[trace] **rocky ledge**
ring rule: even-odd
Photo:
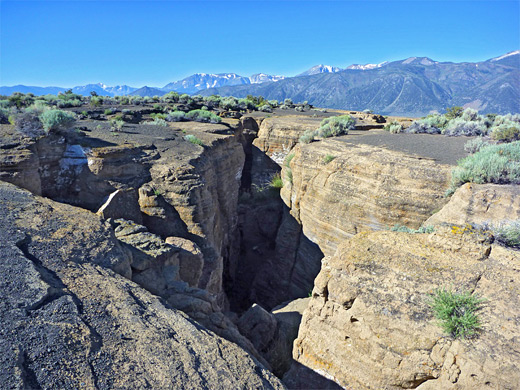
[[[384,388],[389,389],[415,388],[422,389],[515,389],[520,381],[520,335],[518,325],[520,321],[520,253],[491,243],[490,237],[465,226],[449,225],[440,227],[432,234],[418,234],[387,232],[360,233],[340,245],[334,256],[325,258],[315,284],[310,303],[304,314],[292,356],[301,365],[295,365],[285,378],[289,387],[305,389],[305,373],[299,366],[311,368],[348,389]],[[437,288],[464,290],[486,299],[480,314],[483,331],[475,339],[457,340],[443,334],[432,314],[428,301]]]
[[[126,273],[128,259],[110,227],[90,212],[34,196],[9,184],[0,182],[0,200],[2,270],[1,275],[2,300],[0,309],[2,318],[0,382],[14,389],[43,388],[220,388],[284,388],[279,380],[243,349],[211,332],[142,287],[117,273]]]

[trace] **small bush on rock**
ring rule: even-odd
[[[215,114],[211,112],[198,109],[199,110],[194,110],[190,111],[185,115],[186,119],[199,122],[214,123],[219,123],[221,122],[221,118]]]
[[[493,145],[483,147],[477,152],[459,161],[457,167],[452,170],[452,190],[461,185],[467,182],[472,182],[480,184],[487,183],[508,184],[506,183],[520,184],[520,141],[505,144]]]
[[[394,121],[394,122],[389,123],[384,126],[384,130],[388,131],[393,134],[401,133],[403,130],[403,126],[398,122]]]
[[[437,289],[428,302],[433,311],[434,315],[439,321],[442,328],[445,332],[455,338],[469,338],[475,335],[481,327],[480,321],[476,313],[481,307],[484,300],[476,297],[472,295],[468,292],[458,293],[443,289]]]
[[[494,236],[496,241],[505,246],[511,247],[520,248],[520,220],[510,221],[512,220],[506,220],[493,224],[489,223],[485,223],[479,228],[490,231]]]
[[[305,130],[305,132],[300,136],[299,141],[301,143],[307,144],[313,141],[315,137],[315,131],[309,130]]]
[[[269,184],[269,185],[271,188],[280,189],[283,187],[283,181],[280,175],[280,173],[276,173],[276,174],[272,176],[270,181]]]
[[[204,146],[204,144],[202,140],[198,138],[194,135],[190,134],[188,134],[184,136],[184,139],[187,141],[197,145]]]
[[[71,125],[75,122],[74,116],[69,113],[65,111],[59,110],[47,110],[42,113],[39,118],[44,128],[47,132],[64,128]]]
[[[389,230],[396,232],[402,232],[416,234],[428,233],[433,233],[434,231],[434,227],[432,226],[428,226],[420,227],[417,229],[412,229],[400,224],[396,224]]]
[[[489,146],[489,143],[485,141],[482,137],[477,137],[477,138],[470,140],[469,141],[465,143],[464,148],[465,151],[471,154],[478,152],[481,149],[486,146]]]
[[[179,122],[185,119],[186,115],[183,111],[172,111],[174,112],[170,112],[166,117],[166,121],[171,122]]]
[[[327,154],[324,158],[323,160],[325,164],[327,164],[334,160],[336,157],[336,156],[329,154]]]
[[[321,123],[320,122],[320,127],[317,131],[317,135],[321,137],[326,138],[332,136],[338,136],[344,134],[348,134],[348,131],[355,128],[355,119],[348,115],[342,115],[323,119]]]

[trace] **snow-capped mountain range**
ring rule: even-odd
[[[175,91],[181,93],[186,93],[191,94],[203,89],[214,88],[225,86],[241,85],[246,84],[253,84],[281,80],[285,78],[285,76],[276,76],[260,73],[247,77],[241,76],[235,73],[208,74],[206,73],[196,73],[182,80],[170,83],[161,88],[166,91]]]
[[[384,61],[384,62],[377,64],[363,64],[365,65],[357,64],[353,64],[347,67],[346,69],[353,70],[368,70],[372,69],[379,68],[389,63],[387,62],[389,61]]]
[[[300,73],[295,77],[303,76],[307,76],[324,73],[335,73],[342,70],[341,68],[335,67],[333,66],[320,64],[312,67],[304,72]]]
[[[410,57],[401,61],[361,64],[353,64],[344,69],[329,65],[317,65],[293,77],[258,73],[247,77],[234,73],[222,73],[218,74],[204,73],[197,73],[180,80],[169,83],[163,87],[147,87],[137,88],[126,85],[109,86],[103,83],[91,84],[72,87],[72,93],[88,96],[92,91],[102,96],[138,95],[145,96],[162,95],[171,91],[192,94],[209,89],[216,89],[224,87],[253,86],[258,84],[273,83],[281,81],[286,82],[290,79],[296,79],[303,76],[312,76],[320,74],[333,74],[344,71],[361,71],[352,74],[366,74],[362,71],[378,71],[397,64],[409,66],[436,66],[440,64],[450,64],[434,61],[427,57]],[[68,90],[70,88],[56,87],[42,87],[19,85],[13,86],[1,86],[0,95],[10,95],[15,92],[32,93],[36,95],[55,94]],[[520,68],[520,49],[477,64],[493,63],[516,68]]]

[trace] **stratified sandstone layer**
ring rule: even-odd
[[[303,233],[313,242],[318,244],[325,255],[333,255],[339,243],[359,232],[385,229],[399,223],[416,229],[437,209],[445,204],[444,192],[449,186],[451,166],[436,163],[430,159],[367,145],[356,145],[345,142],[348,138],[339,137],[296,147],[290,154],[295,154],[288,165],[284,165],[282,173],[285,180],[281,194],[285,203],[291,210],[291,214],[303,227]]]
[[[315,118],[307,116],[287,115],[289,116],[266,118],[262,120],[256,139],[254,140],[253,145],[257,147],[264,153],[270,156],[276,161],[281,164],[284,158],[291,149],[297,144],[300,137],[306,130],[314,131],[319,127],[320,123],[323,118]]]
[[[467,227],[451,226],[440,227],[432,234],[417,234],[386,232],[360,233],[340,245],[335,255],[324,260],[320,273],[316,279],[311,302],[304,314],[292,356],[298,363],[321,373],[348,389],[396,389],[407,388],[430,389],[515,389],[520,382],[520,252],[491,244],[492,238]],[[428,304],[431,295],[437,288],[444,288],[468,291],[487,300],[479,313],[483,328],[474,339],[456,340],[443,334],[432,314]],[[295,365],[286,377],[288,387],[305,389],[305,374]]]
[[[472,223],[481,224],[487,222],[494,223],[502,221],[515,220],[520,219],[520,186],[515,185],[480,184],[467,183],[457,189],[445,206],[426,221],[424,225],[436,225],[441,223],[460,224]]]
[[[135,389],[148,388],[204,388],[219,389],[242,388],[283,388],[282,384],[256,360],[234,344],[217,336],[133,282],[114,272],[129,276],[132,261],[122,248],[109,225],[91,212],[37,197],[10,184],[0,182],[0,236],[1,240],[0,285],[1,294],[0,309],[2,324],[0,331],[0,383],[14,389],[43,388]]]

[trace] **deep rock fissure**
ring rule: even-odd
[[[28,148],[31,152],[31,164],[22,177],[14,175],[7,180],[34,193],[61,203],[65,203],[95,212],[118,192],[126,215],[133,216],[136,226],[142,224],[148,232],[158,234],[163,240],[171,236],[183,238],[199,246],[204,258],[204,266],[198,282],[188,289],[194,304],[214,305],[209,298],[199,295],[204,291],[215,296],[220,311],[231,310],[239,315],[256,303],[269,310],[280,303],[300,297],[306,297],[315,275],[308,275],[305,287],[296,289],[292,279],[302,242],[302,230],[293,228],[298,224],[290,214],[276,190],[267,188],[267,184],[273,175],[281,170],[280,166],[253,144],[259,127],[252,118],[246,126],[240,125],[232,137],[223,138],[205,150],[196,160],[190,161],[193,167],[170,179],[160,182],[154,177],[153,164],[161,157],[154,145],[134,147],[89,140],[77,134],[63,133],[49,135],[34,141]],[[191,191],[203,191],[190,201],[205,202],[212,196],[216,197],[214,206],[221,212],[216,215],[212,235],[188,233],[186,212],[171,204],[171,193],[191,195]],[[242,165],[236,166],[238,185],[234,190],[239,198],[236,202],[225,203],[228,192],[218,184],[211,183],[209,175],[218,174],[233,156],[225,154],[219,157],[214,155],[216,149],[231,148],[233,143],[241,145],[244,156]],[[64,296],[69,296],[58,276],[50,274],[30,252],[30,236],[17,244],[27,258],[31,260],[50,287],[47,296],[27,310],[37,310]],[[130,274],[125,275],[153,293],[158,294],[146,284],[139,282],[146,270],[132,265]],[[99,351],[101,338],[82,317],[90,331],[91,345],[89,356]],[[260,359],[245,341],[223,333],[223,337],[231,339]],[[203,325],[215,330],[219,321],[212,317],[216,327],[202,320]],[[198,203],[185,206],[204,209],[210,205]],[[179,294],[186,294],[186,288],[175,283]],[[199,310],[190,306],[186,311],[190,316]],[[119,245],[127,252],[132,249],[120,240]],[[97,381],[95,367],[90,363],[93,380]],[[98,144],[95,152],[90,152],[89,143]],[[165,301],[173,307],[177,307],[166,294]],[[142,310],[148,309],[132,294]],[[14,166],[8,175],[21,168]],[[110,222],[109,215],[100,214]],[[204,193],[206,186],[213,191]],[[232,220],[239,218],[229,225],[226,220]],[[92,169],[92,161],[98,165]],[[125,207],[133,202],[136,206]],[[148,207],[145,214],[142,207]],[[223,158],[215,163],[215,158]],[[80,302],[72,296],[75,303]]]

